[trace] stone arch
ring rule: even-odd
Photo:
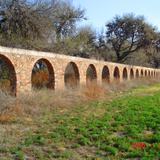
[[[158,74],[156,70],[155,74],[156,78]]]
[[[145,70],[145,78],[147,75],[147,70]]]
[[[151,77],[153,77],[153,71],[151,71]]]
[[[139,71],[140,70],[136,69],[136,78],[139,78]]]
[[[34,65],[32,71],[31,80],[33,89],[34,88],[39,89],[43,88],[54,89],[55,87],[55,79],[54,70],[52,65],[47,59],[43,58],[42,58],[38,60],[37,60]]]
[[[97,83],[97,74],[95,66],[92,64],[90,64],[87,69],[86,74],[86,84],[89,85],[95,83]]]
[[[155,77],[155,71],[153,71],[153,77]]]
[[[5,56],[0,54],[0,90],[1,90],[10,94],[14,96],[16,96],[17,84],[17,78],[15,68],[13,64],[10,59]]]
[[[126,67],[123,69],[123,76],[122,76],[124,80],[127,80],[128,76],[127,70]]]
[[[116,66],[114,69],[113,75],[114,79],[114,81],[115,81],[119,82],[120,80],[120,72],[118,67]]]
[[[150,70],[148,70],[148,75],[150,78],[151,75]]]
[[[79,86],[80,78],[79,70],[76,64],[77,63],[71,62],[69,62],[66,67],[65,69],[64,78],[65,86],[68,88],[73,88],[73,89],[78,87]]]
[[[156,72],[154,70],[154,77],[156,77]]]
[[[140,71],[141,74],[141,77],[143,77],[143,69],[141,69],[141,73]]]
[[[132,68],[130,70],[130,79],[134,79],[134,72]]]
[[[102,73],[102,83],[105,84],[110,82],[110,72],[108,66],[105,65],[103,68]]]

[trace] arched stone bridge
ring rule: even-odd
[[[12,48],[0,47],[0,60],[4,60],[8,65],[13,72],[12,81],[11,79],[12,86],[12,90],[17,94],[23,92],[27,92],[32,90],[32,76],[33,68],[37,61],[41,60],[46,63],[50,76],[50,83],[52,87],[56,90],[65,88],[69,82],[69,76],[76,78],[76,84],[86,84],[90,81],[94,80],[101,85],[104,82],[111,82],[117,79],[120,83],[125,80],[128,80],[139,77],[154,77],[159,78],[160,74],[160,70],[156,69],[137,66],[126,65],[122,64],[107,62],[94,60],[62,55],[45,52],[42,52],[27,50]],[[70,68],[74,71],[69,72]]]

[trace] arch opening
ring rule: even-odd
[[[114,77],[114,81],[119,82],[120,80],[120,72],[118,67],[115,67],[113,75]]]
[[[151,71],[151,77],[153,77],[153,71]]]
[[[141,76],[143,76],[143,70],[141,70]]]
[[[95,66],[92,64],[90,64],[87,69],[86,74],[86,84],[89,85],[93,84],[97,84],[97,74]]]
[[[5,92],[11,95],[16,96],[17,82],[16,74],[15,69],[12,63],[6,56],[2,55],[0,55],[0,90],[3,92]]]
[[[44,58],[40,59],[35,63],[33,68],[32,71],[31,81],[32,83],[32,88],[39,89],[45,88],[50,89],[54,89],[55,85],[55,81],[54,70],[52,64],[46,59],[42,59]]]
[[[134,73],[132,68],[130,71],[130,79],[134,79]]]
[[[67,88],[73,89],[78,87],[79,85],[80,78],[79,73],[79,71],[77,65],[73,62],[69,62],[71,63],[68,63],[65,69],[64,79],[65,85]]]
[[[147,70],[145,70],[145,76],[147,76]]]
[[[126,80],[127,80],[128,76],[127,69],[125,67],[123,70],[123,79]]]
[[[137,68],[136,73],[136,78],[139,78],[139,70]]]
[[[104,66],[102,72],[102,83],[105,84],[110,83],[110,75],[109,68],[106,66]]]
[[[148,72],[148,76],[150,77],[151,76],[150,69]]]

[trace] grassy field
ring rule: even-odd
[[[152,85],[143,85],[121,92],[115,93],[110,93],[110,96],[100,99],[79,103],[73,103],[74,105],[52,107],[52,104],[47,104],[51,107],[42,105],[39,112],[37,112],[37,107],[32,104],[32,113],[29,109],[27,114],[22,114],[21,110],[17,107],[16,114],[11,120],[1,122],[0,127],[0,160],[10,160],[14,159],[19,160],[50,160],[55,159],[78,160],[107,160],[130,159],[136,160],[140,159],[145,160],[160,159],[160,84],[154,84]],[[35,112],[33,112],[34,108],[35,107]]]

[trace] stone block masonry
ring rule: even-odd
[[[76,69],[77,75],[79,75],[79,84],[86,85],[87,81],[87,71],[90,66],[90,70],[94,72],[94,77],[98,84],[102,84],[105,80],[110,83],[115,80],[119,80],[119,82],[145,76],[146,77],[151,76],[149,77],[153,77],[160,78],[160,69],[149,68],[138,66],[134,66],[122,64],[108,62],[82,58],[69,56],[46,52],[41,52],[29,50],[20,49],[3,47],[0,46],[0,59],[4,60],[13,71],[15,74],[12,80],[14,85],[13,89],[17,95],[23,92],[32,92],[32,83],[31,79],[32,75],[32,70],[35,64],[38,60],[42,60],[46,62],[49,69],[52,68],[53,70],[52,79],[54,78],[54,90],[64,89],[66,84],[64,79],[66,68],[68,64],[72,64]]]

